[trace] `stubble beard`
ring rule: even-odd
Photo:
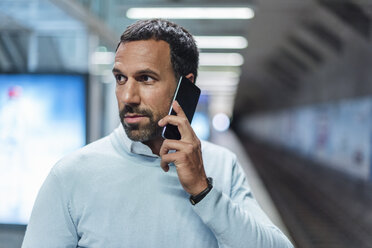
[[[152,140],[157,138],[161,136],[162,131],[162,127],[158,126],[158,121],[169,113],[160,113],[154,114],[154,112],[148,109],[140,109],[139,107],[126,105],[119,113],[120,120],[129,139],[140,142],[144,142]],[[134,114],[132,113],[143,115],[149,118],[149,122],[144,125],[140,125],[136,123],[130,124],[124,122],[124,116],[128,113]]]

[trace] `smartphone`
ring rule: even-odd
[[[188,120],[191,124],[194,113],[199,100],[200,95],[201,91],[196,85],[186,78],[182,76],[179,81],[173,98],[172,103],[176,100],[180,105],[186,115]],[[181,136],[177,127],[173,125],[169,124],[163,128],[162,133],[162,137],[165,139],[171,139],[180,140]],[[176,113],[173,109],[172,104],[171,105],[168,115],[176,115]]]

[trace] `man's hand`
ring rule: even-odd
[[[159,121],[158,125],[163,127],[168,124],[176,125],[181,135],[181,140],[177,140],[165,139],[161,147],[159,155],[161,156],[161,167],[166,173],[169,169],[169,163],[173,162],[176,167],[179,179],[184,189],[191,195],[196,195],[198,194],[208,187],[205,171],[204,169],[201,151],[201,143],[200,141],[194,132],[184,112],[176,100],[173,103],[173,108],[177,115],[168,115]],[[167,153],[171,150],[177,151],[173,153]]]

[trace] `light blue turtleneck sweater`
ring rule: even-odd
[[[278,228],[273,225],[254,200],[243,172],[238,163],[234,154],[227,150],[207,142],[202,142],[202,152],[206,175],[213,178],[214,188],[202,201],[193,206],[189,201],[189,196],[183,189],[178,180],[175,166],[170,166],[169,172],[165,173],[160,167],[160,158],[152,153],[149,147],[139,142],[133,142],[126,135],[123,129],[120,125],[112,134],[85,147],[61,160],[54,166],[40,190],[33,209],[22,247],[27,248],[83,247],[90,248],[144,248],[148,247],[159,248],[171,247],[202,248],[223,247],[276,248],[293,247]]]

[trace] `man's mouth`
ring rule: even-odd
[[[147,116],[139,114],[126,114],[124,117],[125,124],[126,123],[131,124],[140,122],[141,121],[145,118],[147,117]]]

